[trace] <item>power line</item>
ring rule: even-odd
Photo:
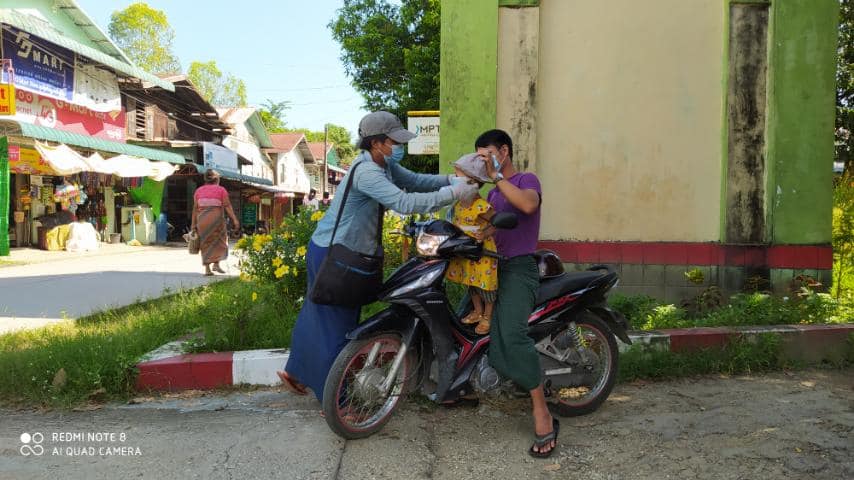
[[[27,39],[35,45],[54,56],[62,63],[73,68],[77,67],[66,60],[62,54],[38,40],[34,40],[32,36]],[[317,102],[291,103],[290,106],[307,106],[328,104],[350,102],[357,100],[363,100],[363,98],[350,96],[346,98],[340,99]],[[177,121],[202,131],[217,135],[221,135],[225,132],[214,132],[212,129],[204,127],[170,114],[169,117]],[[167,101],[168,105],[173,107],[176,112],[192,117],[192,112],[170,101]],[[144,100],[125,91],[119,93],[125,96],[143,104],[151,104],[152,102]],[[111,87],[113,86],[95,77],[88,77],[92,80],[106,87]],[[12,34],[11,28],[4,25],[3,29]],[[176,88],[189,88],[191,87],[176,86]],[[379,84],[383,82],[378,81],[376,82],[367,82]],[[313,87],[316,89],[326,88],[328,87]]]
[[[64,59],[63,55],[59,53],[51,47],[29,37],[28,41],[54,56],[62,63],[76,69],[76,65],[73,65]],[[216,135],[221,135],[220,131],[215,133],[212,129],[201,126],[173,115],[168,115],[174,120],[185,124],[202,131]],[[143,104],[151,104],[151,101],[144,100],[129,93],[120,91],[120,96],[121,94]],[[174,106],[176,111],[192,118],[192,112],[181,107],[177,107],[178,104],[167,102]],[[112,85],[102,81],[95,77],[89,76],[90,80],[100,84],[105,87],[112,87]],[[13,33],[9,27],[4,26],[3,29],[10,33]]]

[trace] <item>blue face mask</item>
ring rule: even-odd
[[[404,155],[404,149],[403,145],[392,145],[392,151],[390,156],[383,156],[387,164],[395,164],[399,163],[402,159]]]

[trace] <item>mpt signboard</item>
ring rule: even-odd
[[[439,154],[439,134],[440,130],[439,126],[440,120],[438,111],[431,111],[427,112],[409,112],[407,129],[418,136],[410,141],[407,146],[408,155],[426,155]]]

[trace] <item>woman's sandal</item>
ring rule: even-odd
[[[276,372],[282,383],[284,387],[293,393],[297,395],[305,395],[308,393],[305,386],[295,380],[285,371],[278,371]]]
[[[550,457],[557,447],[557,440],[560,426],[559,421],[555,417],[552,422],[553,428],[552,432],[545,435],[535,435],[535,440],[528,452],[533,458],[546,458]],[[556,444],[549,450],[543,453],[541,449],[548,446],[553,440]]]
[[[481,318],[481,314],[478,314],[474,311],[470,313],[461,320],[461,323],[467,325],[475,324],[479,322]]]
[[[485,316],[481,316],[476,328],[475,329],[475,333],[479,335],[485,335],[489,333],[490,329],[490,320]]]
[[[223,274],[227,273],[218,265],[216,265],[212,267],[212,271]]]

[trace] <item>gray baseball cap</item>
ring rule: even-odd
[[[461,156],[453,165],[458,168],[468,176],[482,183],[490,183],[491,181],[487,174],[486,167],[482,158],[476,153],[472,153]]]
[[[402,144],[407,143],[417,136],[404,128],[399,120],[394,114],[384,111],[377,111],[364,116],[360,122],[358,132],[360,139],[372,136],[383,134],[395,141]]]

